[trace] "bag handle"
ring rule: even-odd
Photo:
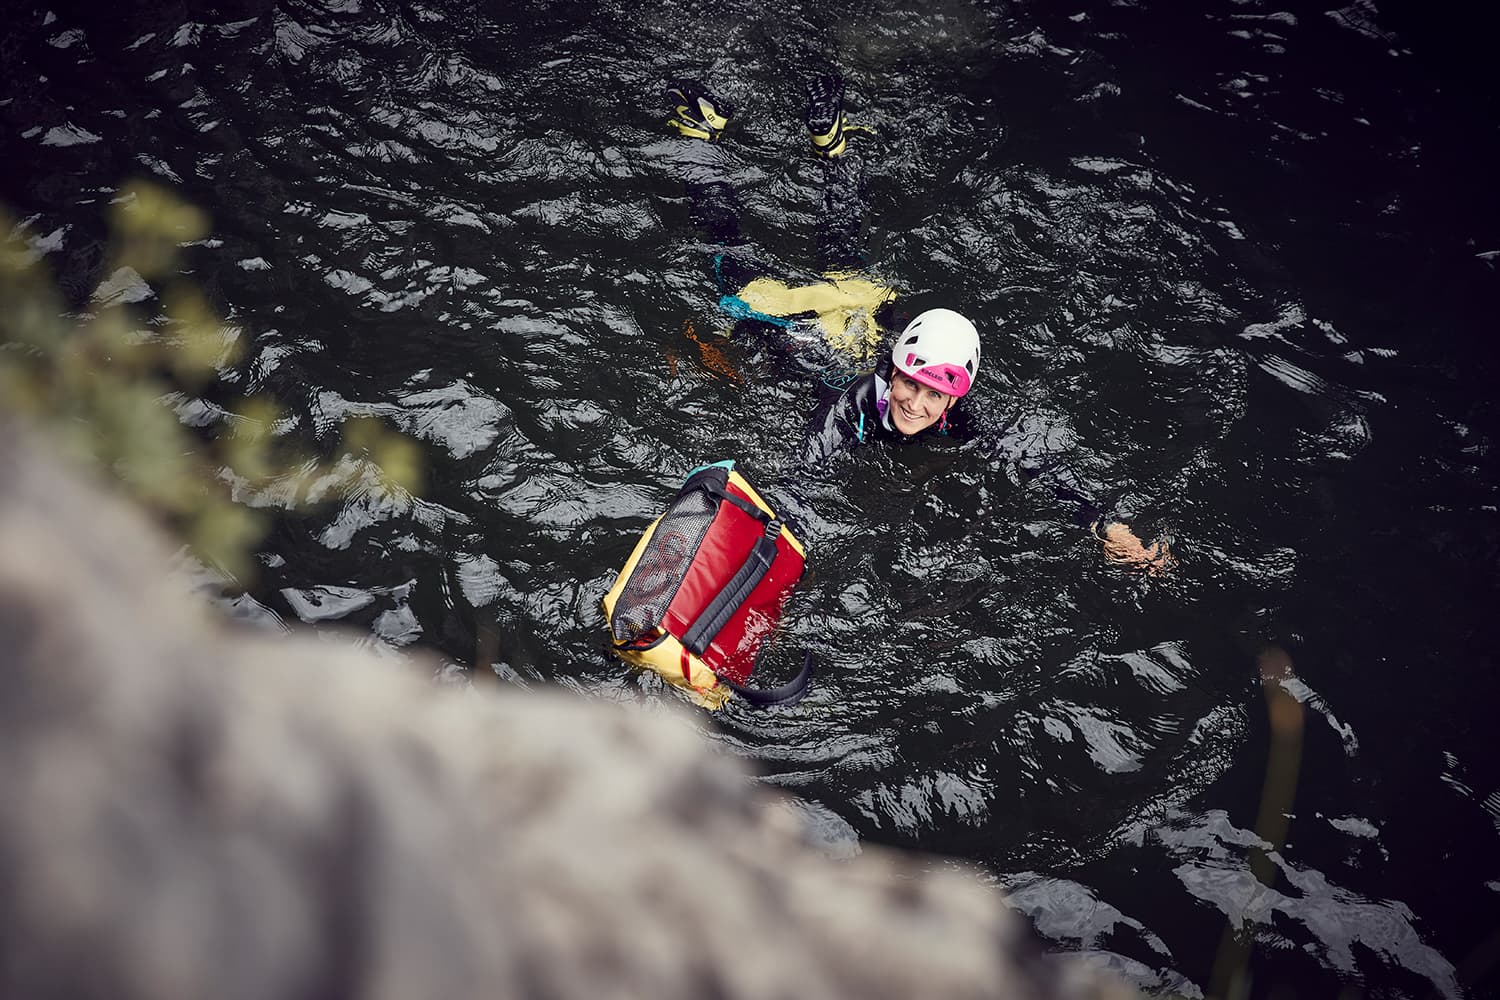
[[[703,609],[682,637],[683,646],[696,655],[702,655],[714,637],[767,574],[777,554],[776,540],[781,530],[780,521],[771,519],[738,571]]]
[[[685,480],[679,492],[679,496],[696,489],[701,489],[715,501],[731,503],[748,515],[763,523],[771,519],[772,515],[748,500],[729,492],[726,488],[729,470],[721,465],[710,465],[697,470]]]
[[[792,705],[801,700],[810,688],[813,674],[813,651],[808,650],[805,655],[803,666],[797,675],[786,684],[773,688],[766,689],[750,688],[739,685],[722,676],[718,679],[755,708],[765,708]]]

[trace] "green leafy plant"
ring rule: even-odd
[[[200,557],[246,583],[253,570],[253,552],[268,527],[265,513],[232,497],[232,487],[278,494],[292,508],[339,495],[375,473],[386,489],[415,493],[421,481],[421,453],[416,443],[368,417],[347,421],[333,460],[318,459],[281,429],[287,422],[275,401],[257,396],[232,402],[212,428],[186,428],[172,405],[205,390],[244,350],[243,331],[223,323],[206,297],[179,269],[181,247],[208,236],[208,216],[161,186],[139,181],[122,188],[110,206],[112,240],[104,280],[86,311],[69,311],[44,266],[43,253],[27,245],[23,230],[0,212],[0,226],[7,234],[0,246],[0,410],[41,428],[67,456],[99,466],[128,494],[177,532]]]

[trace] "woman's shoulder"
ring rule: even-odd
[[[881,393],[882,383],[877,369],[867,369],[859,371],[824,372],[819,380],[818,392],[820,407],[844,405],[873,405]]]

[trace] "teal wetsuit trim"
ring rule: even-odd
[[[721,294],[717,305],[720,311],[731,318],[737,320],[748,319],[760,321],[786,329],[794,325],[793,320],[772,316],[756,310],[741,298],[727,292],[722,272],[723,252],[715,255],[713,259],[716,282]]]
[[[793,326],[792,320],[763,313],[756,310],[739,297],[725,294],[720,297],[718,304],[720,311],[735,320],[750,319],[768,323],[785,329]]]

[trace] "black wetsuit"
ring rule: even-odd
[[[887,401],[893,366],[888,356],[881,361],[873,372],[855,378],[841,389],[824,384],[827,390],[809,418],[802,460],[805,467],[811,469],[820,467],[837,454],[867,442],[878,441],[901,444],[946,437],[961,443],[973,437],[973,423],[967,410],[957,403],[949,409],[945,419],[915,435],[904,435],[889,421]]]
[[[855,378],[842,388],[829,387],[809,417],[800,461],[803,475],[812,474],[816,477],[836,455],[867,443],[898,445],[950,441],[958,445],[972,440],[980,433],[971,412],[958,401],[948,412],[945,421],[933,425],[914,435],[904,435],[887,420],[885,402],[894,365],[885,357],[873,372]],[[1008,430],[993,435],[987,448],[991,459],[1011,466],[1018,482],[1023,484],[1044,477],[1055,498],[1074,508],[1075,521],[1084,526],[1107,523],[1115,518],[1089,495],[1060,457],[1029,454],[1023,444]],[[785,481],[801,481],[795,475]]]
[[[819,376],[825,391],[810,415],[800,457],[801,475],[786,476],[779,482],[797,495],[807,474],[816,478],[836,455],[865,443],[968,442],[978,433],[970,409],[957,401],[943,421],[915,435],[903,435],[887,421],[883,403],[894,365],[884,351],[874,371],[859,376],[834,375],[826,357],[806,344],[789,341],[785,330],[757,320],[744,320],[737,324],[783,349],[790,363]],[[734,187],[725,179],[721,147],[698,146],[697,141],[685,148],[694,154],[684,168],[684,180],[694,223],[721,248],[711,263],[720,294],[731,294],[769,269],[743,238],[740,225],[741,205]],[[862,241],[865,210],[861,164],[857,154],[823,162],[823,202],[817,242],[819,271],[858,271],[868,266]],[[1057,498],[1076,506],[1078,522],[1088,525],[1107,517],[1058,460],[1027,459],[1008,431],[995,435],[994,458],[1010,462],[1023,483],[1046,475]],[[888,304],[876,315],[883,328],[900,330],[908,317]]]

